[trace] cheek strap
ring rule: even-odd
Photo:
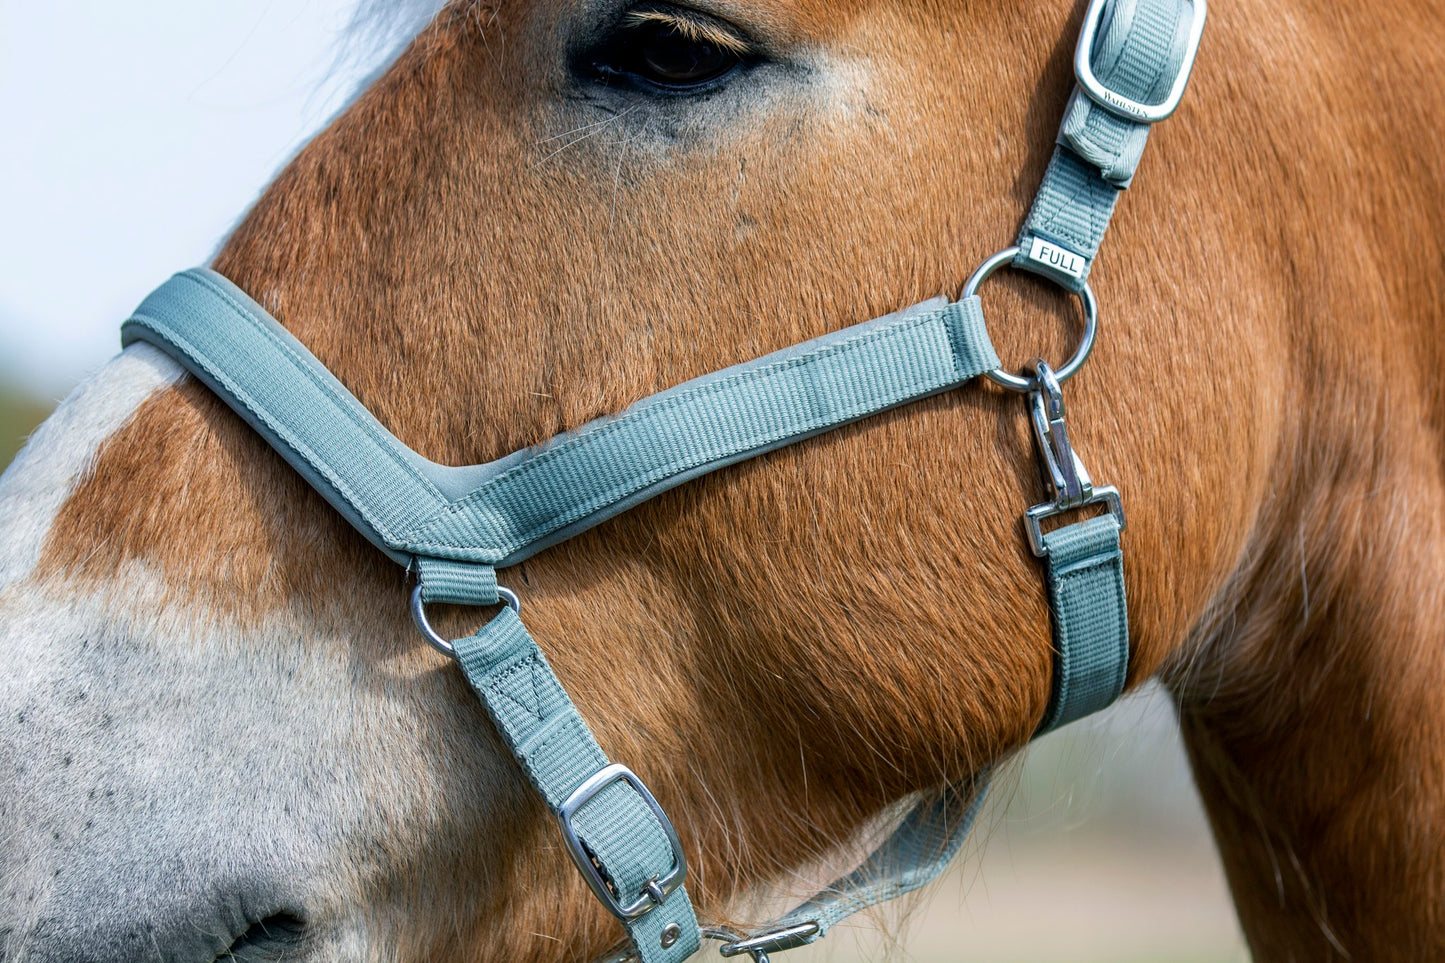
[[[671,823],[641,781],[625,767],[610,763],[514,609],[507,606],[475,635],[453,641],[456,659],[521,768],[558,820],[568,851],[597,898],[620,920],[640,958],[651,963],[679,963],[699,949],[699,928],[685,887],[686,859]]]

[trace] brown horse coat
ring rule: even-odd
[[[1258,959],[1425,959],[1445,955],[1445,656],[1442,279],[1445,24],[1427,0],[1358,7],[1313,0],[1219,2],[1182,113],[1158,129],[1094,271],[1105,327],[1095,358],[1069,388],[1075,443],[1098,479],[1124,491],[1135,682],[1161,673],[1173,692],[1249,941]],[[1070,82],[1069,58],[1083,5],[980,2],[705,0],[697,15],[747,46],[758,66],[705,98],[649,97],[580,80],[576,59],[624,10],[614,1],[455,3],[273,183],[214,262],[289,327],[409,446],[447,464],[484,462],[700,374],[945,291],[1013,235],[1040,177]],[[420,644],[406,618],[404,576],[360,539],[205,389],[162,372],[126,424],[107,436],[45,531],[39,558],[1,596],[8,666],[85,639],[88,654],[40,684],[15,683],[0,737],[31,774],[7,788],[20,819],[2,925],[35,954],[105,942],[73,906],[112,893],[115,912],[154,937],[213,893],[235,893],[240,928],[266,915],[305,920],[305,959],[580,960],[616,939],[458,674]],[[684,835],[704,916],[727,917],[747,894],[825,856],[901,795],[964,775],[1023,746],[1045,708],[1051,659],[1043,593],[1017,518],[1041,494],[1017,398],[974,385],[691,483],[507,573],[526,600],[529,624],[608,752],[644,776]],[[1069,307],[1047,286],[1015,277],[990,286],[991,331],[1008,364],[1070,349]],[[72,757],[93,762],[85,786],[63,774]],[[441,623],[460,632],[476,614],[456,611]]]

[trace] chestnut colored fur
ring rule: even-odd
[[[1441,211],[1445,211],[1445,29],[1433,0],[1366,5],[1309,0],[1218,0],[1184,109],[1156,130],[1135,186],[1123,199],[1093,276],[1104,314],[1097,353],[1067,390],[1075,443],[1096,479],[1124,492],[1134,683],[1161,672],[1172,689],[1251,947],[1258,960],[1423,959],[1445,956],[1445,498]],[[373,87],[294,159],[241,224],[214,263],[283,321],[405,443],[443,463],[485,462],[697,375],[958,287],[974,265],[1012,238],[1041,175],[1066,96],[1082,3],[712,0],[705,4],[792,65],[698,101],[575,92],[566,46],[595,30],[597,3],[507,1],[450,7]],[[687,485],[501,575],[523,598],[528,623],[610,755],[635,767],[673,815],[696,871],[691,887],[707,918],[830,851],[901,795],[966,775],[1022,746],[1045,709],[1051,660],[1040,569],[1023,542],[1018,515],[1041,496],[1020,398],[974,384]],[[500,752],[473,697],[406,622],[406,582],[209,393],[189,381],[152,399],[109,444],[53,526],[36,579],[89,592],[136,563],[163,574],[175,604],[205,605],[239,632],[279,611],[306,611],[355,641],[322,657],[399,666],[402,709],[443,701],[456,757]],[[516,776],[453,852],[403,861],[436,898],[384,936],[403,959],[569,960],[606,949],[618,935],[561,854],[550,820]],[[1007,275],[984,291],[994,341],[1010,365],[1071,349],[1071,305],[1045,284]],[[382,800],[404,788],[369,784],[365,765],[348,775]],[[441,623],[460,633],[479,615],[456,610]],[[383,874],[357,895],[412,883]],[[465,815],[470,798],[437,802]]]

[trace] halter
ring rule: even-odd
[[[497,581],[496,572],[687,480],[980,377],[1026,395],[1041,468],[1052,498],[1024,515],[1029,545],[1044,565],[1056,654],[1050,699],[1039,734],[1111,705],[1124,688],[1129,650],[1120,535],[1125,523],[1118,491],[1094,484],[1069,442],[1061,384],[1082,367],[1093,345],[1099,311],[1087,278],[1118,196],[1131,182],[1151,125],[1173,113],[1188,81],[1205,18],[1205,0],[1090,0],[1076,54],[1074,88],[1040,189],[1015,245],[986,260],[955,302],[938,298],[670,388],[611,416],[487,464],[457,469],[428,461],[397,440],[281,325],[230,281],[204,268],[179,273],[150,295],[122,327],[122,343],[149,342],[172,356],[234,409],[360,532],[418,577],[410,602],[414,620],[428,643],[458,662],[513,754],[558,820],[568,852],[597,898],[626,928],[629,944],[608,960],[677,963],[696,953],[703,937],[721,941],[720,954],[767,963],[768,954],[814,942],[842,918],[921,887],[941,873],[962,844],[985,794],[986,773],[917,797],[895,831],[854,871],[775,922],[750,933],[699,927],[685,888],[687,860],[670,821],[638,775],[605,757],[520,618],[521,600]],[[988,276],[1005,265],[1043,275],[1081,298],[1086,325],[1076,354],[1057,370],[1037,359],[1019,376],[1003,370],[988,337],[978,290]],[[429,601],[503,608],[474,635],[450,641],[434,631],[425,613]],[[1046,531],[1047,519],[1097,504],[1104,513]]]

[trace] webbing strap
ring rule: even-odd
[[[122,327],[122,342],[147,341],[167,352],[226,400],[359,530],[403,565],[416,555],[507,566],[687,480],[893,407],[957,386],[999,365],[976,305],[935,299],[706,376],[649,397],[625,411],[488,464],[461,468],[438,465],[409,450],[372,416],[304,346],[234,284],[213,271],[195,269],[178,274],[152,293]]]
[[[505,608],[477,633],[453,643],[460,666],[526,775],[554,814],[589,779],[609,763],[538,647],[513,609]],[[614,780],[581,805],[569,821],[620,903],[646,900],[645,886],[668,875],[680,857],[654,812],[631,783]],[[678,963],[697,951],[700,934],[687,893],[681,886],[634,921],[622,921],[643,963]]]
[[[1119,523],[1112,513],[1063,527],[1043,536],[1049,596],[1055,644],[1054,679],[1051,701],[1038,732],[1042,734],[1111,705],[1123,691],[1129,662],[1128,626]]]
[[[769,926],[769,929],[788,929],[810,922],[817,924],[817,931],[799,940],[810,944],[825,935],[833,925],[871,907],[912,892],[932,881],[948,866],[964,842],[986,797],[988,773],[981,773],[965,786],[945,786],[920,798],[885,842],[851,873],[838,880]]]
[[[422,600],[427,603],[436,602],[476,606],[489,606],[498,602],[497,580],[495,569],[490,566],[419,555],[413,562],[420,587]]]
[[[1016,266],[1046,275],[1074,291],[1083,286],[1109,223],[1119,193],[1130,185],[1149,132],[1149,124],[1126,119],[1098,104],[1076,86],[1072,94],[1057,139],[1057,144],[1029,215],[1019,235]],[[1186,54],[1194,10],[1192,0],[1114,0],[1104,9],[1092,55],[1094,73],[1107,88],[1144,104],[1162,101],[1175,82]]]

